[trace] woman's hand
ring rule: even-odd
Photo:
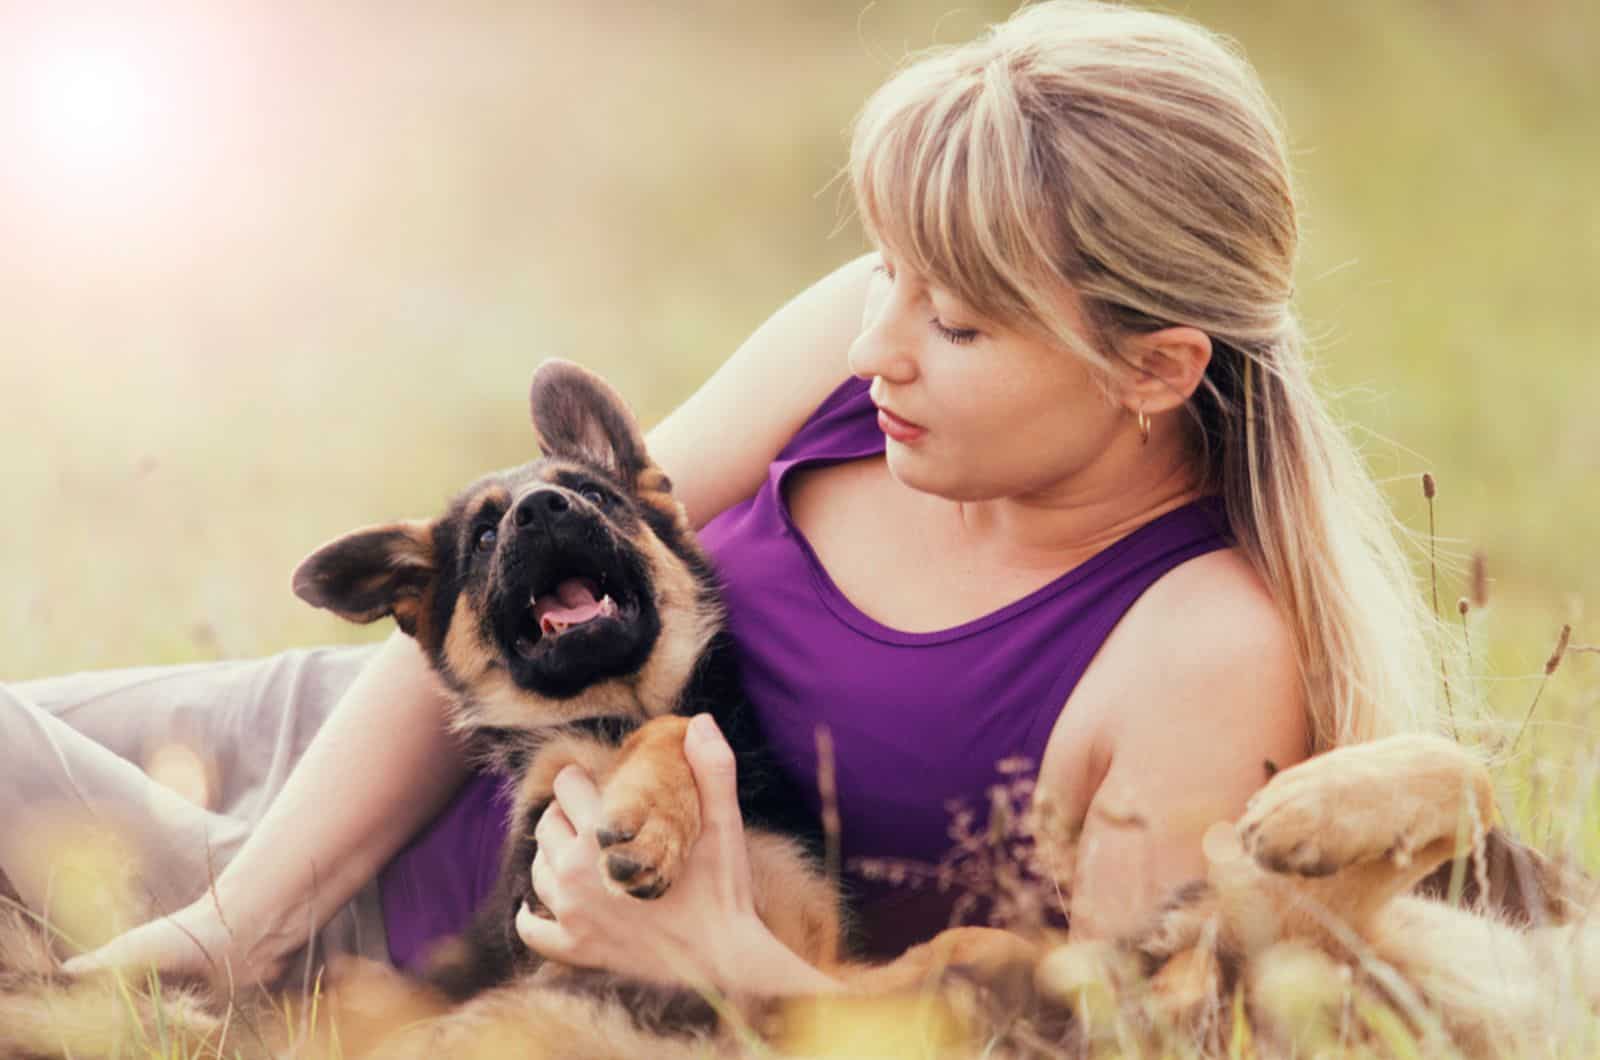
[[[832,981],[799,959],[768,931],[754,912],[751,877],[737,796],[735,757],[710,716],[699,715],[689,724],[683,748],[695,778],[701,804],[702,830],[677,880],[660,899],[643,900],[611,892],[601,880],[600,851],[595,838],[600,797],[589,777],[574,765],[566,768],[555,778],[554,800],[536,825],[537,853],[531,869],[534,893],[555,919],[539,917],[525,906],[516,917],[517,932],[531,950],[560,963],[612,970],[662,982],[706,984],[727,992],[733,988],[777,993],[827,988]]]
[[[165,973],[191,975],[243,984],[274,981],[283,971],[282,946],[269,945],[260,932],[247,932],[224,917],[214,896],[208,894],[179,911],[128,930],[98,948],[66,961],[62,969],[73,976],[113,969],[154,970]]]

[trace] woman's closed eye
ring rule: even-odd
[[[977,329],[952,327],[946,324],[936,315],[929,322],[931,327],[946,341],[956,345],[964,345],[972,342],[981,334]],[[885,277],[892,283],[895,278],[895,271],[885,263],[881,262],[873,267],[872,273]]]
[[[937,316],[930,320],[931,326],[947,341],[956,345],[962,345],[970,343],[978,337],[979,333],[977,329],[963,328],[952,328],[944,324]]]

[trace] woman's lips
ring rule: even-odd
[[[903,444],[914,442],[926,433],[926,429],[918,425],[902,419],[880,406],[878,410],[878,425],[885,435],[894,440]]]

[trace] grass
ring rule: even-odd
[[[461,481],[532,455],[523,402],[531,366],[547,354],[574,357],[609,375],[650,421],[681,401],[768,312],[861,245],[834,181],[851,112],[907,47],[964,37],[1007,4],[822,3],[781,10],[703,0],[684,9],[629,3],[563,8],[477,3],[401,7],[359,0],[297,13],[238,5],[192,6],[165,23],[179,93],[169,108],[187,146],[92,173],[19,143],[0,179],[0,227],[13,234],[0,256],[0,438],[0,574],[12,605],[0,612],[0,679],[81,669],[234,656],[377,637],[302,606],[287,590],[288,571],[317,544],[356,525],[433,510]],[[1446,3],[1254,4],[1199,0],[1181,10],[1241,41],[1287,118],[1304,208],[1299,304],[1320,342],[1318,372],[1418,540],[1418,581],[1471,642],[1471,657],[1449,663],[1453,710],[1479,688],[1487,711],[1467,734],[1497,753],[1504,811],[1519,833],[1600,871],[1600,742],[1596,735],[1600,496],[1600,366],[1590,303],[1600,271],[1600,79],[1592,62],[1600,11],[1585,0],[1555,0],[1520,10],[1480,0]],[[0,38],[30,48],[48,24],[20,7],[0,13]],[[1474,551],[1486,556],[1488,603],[1458,614]],[[1562,626],[1573,627],[1560,667],[1545,667]],[[1438,481],[1431,508],[1416,483],[1425,470]]]

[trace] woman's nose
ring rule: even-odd
[[[917,373],[914,342],[915,334],[908,326],[910,315],[904,299],[897,296],[894,285],[880,274],[871,283],[863,316],[863,328],[849,349],[849,362],[852,373],[861,378],[880,376],[893,383],[906,383],[915,378]]]

